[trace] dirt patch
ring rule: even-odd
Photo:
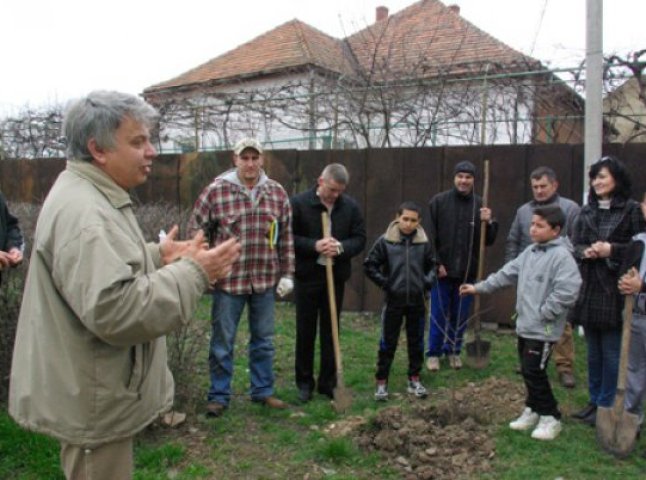
[[[395,406],[382,409],[371,421],[362,423],[353,418],[351,423],[357,426],[352,434],[361,448],[371,451],[377,451],[385,457],[387,462],[402,470],[404,479],[438,479],[475,478],[480,474],[491,471],[491,461],[495,456],[495,445],[492,434],[493,428],[501,422],[509,419],[522,409],[524,396],[522,386],[506,380],[491,378],[480,384],[470,384],[458,390],[448,392],[449,398],[436,405],[421,403],[412,404],[410,408]],[[330,432],[347,431],[346,426],[337,424]]]

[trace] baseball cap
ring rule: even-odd
[[[259,141],[253,138],[244,138],[237,142],[233,150],[235,155],[240,155],[241,152],[247,148],[251,148],[255,150],[260,154],[264,153],[263,152],[262,146]]]

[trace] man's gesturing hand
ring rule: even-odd
[[[210,249],[203,247],[198,250],[193,257],[195,261],[200,264],[207,274],[210,284],[219,279],[224,278],[230,274],[234,263],[238,260],[241,250],[241,246],[237,239],[232,237],[226,241]],[[194,238],[194,242],[204,245],[204,234],[200,231]]]

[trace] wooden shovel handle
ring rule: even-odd
[[[484,256],[486,237],[486,231],[488,223],[486,220],[481,220],[478,256],[477,278],[475,279],[478,281],[482,280],[484,273]],[[482,202],[483,208],[488,207],[489,185],[489,160],[484,160],[484,180]],[[474,299],[473,320],[474,321],[473,325],[475,333],[478,337],[480,330],[480,318],[479,314],[480,310],[480,295],[476,295]]]
[[[332,259],[326,256],[325,261],[326,275],[330,314],[331,329],[337,375],[337,386],[343,386],[343,378],[341,354],[339,339],[338,324],[338,318],[335,291],[334,283]],[[321,215],[322,222],[323,236],[326,238],[331,237],[329,216],[328,212],[324,211]]]
[[[631,332],[632,316],[634,304],[634,299],[633,295],[626,295],[624,302],[622,333],[618,378],[617,389],[617,394],[622,396],[621,400],[623,405],[623,395],[625,391],[626,381],[627,376],[628,356],[631,337]]]

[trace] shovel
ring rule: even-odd
[[[344,386],[344,384],[338,328],[338,320],[332,263],[331,257],[325,257],[326,274],[329,303],[331,329],[336,367],[336,385],[333,391],[333,407],[337,413],[343,413],[351,407],[352,403],[352,392]],[[330,226],[328,212],[322,212],[322,224],[324,237],[330,237]]]
[[[490,342],[481,339],[480,304],[480,296],[476,295],[474,301],[473,324],[474,341],[466,344],[466,350],[467,354],[465,360],[468,366],[477,369],[483,369],[488,366],[490,359],[490,350],[491,346]],[[477,276],[477,282],[482,279],[484,271],[484,255],[486,235],[487,221],[481,221]],[[484,182],[482,202],[483,207],[487,207],[488,203],[489,185],[489,160],[484,160]]]
[[[625,299],[621,346],[617,388],[613,407],[598,407],[596,414],[596,439],[602,449],[618,458],[626,458],[634,448],[639,427],[639,416],[624,410],[624,402],[628,361],[628,353],[630,342],[633,305],[634,299],[633,295],[627,295]]]

